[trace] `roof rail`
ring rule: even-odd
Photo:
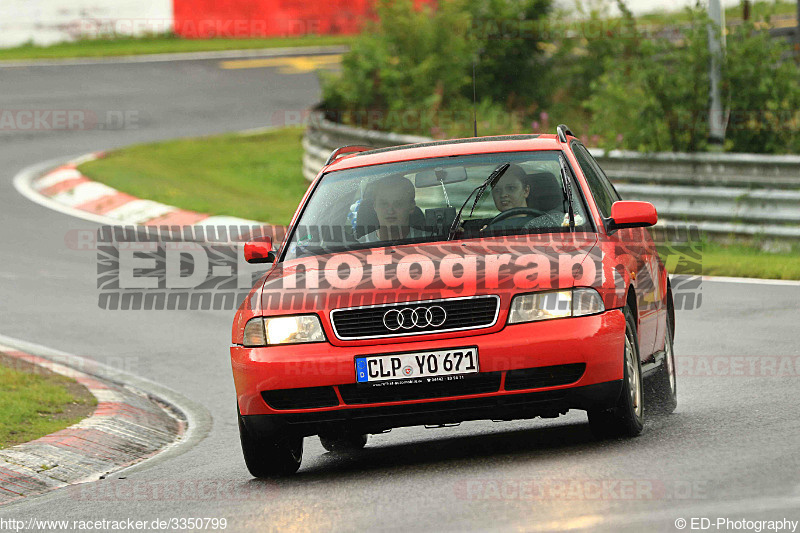
[[[336,149],[331,153],[326,162],[324,166],[330,165],[334,161],[340,157],[349,154],[366,151],[374,149],[374,147],[362,145],[346,145],[348,146],[343,146]]]
[[[563,124],[557,126],[557,133],[558,137],[561,142],[566,143],[567,141],[566,135],[569,135],[574,137],[574,135],[569,128],[569,127]]]

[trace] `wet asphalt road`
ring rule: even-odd
[[[324,452],[316,438],[307,439],[303,467],[292,479],[268,482],[251,480],[241,460],[228,355],[232,312],[115,312],[98,309],[95,253],[71,249],[64,241],[69,230],[97,227],[30,203],[13,189],[12,178],[24,167],[47,160],[148,141],[278,125],[283,112],[303,109],[318,99],[319,87],[314,74],[283,74],[274,68],[221,70],[217,61],[12,68],[0,68],[0,109],[90,109],[101,119],[119,111],[136,118],[125,128],[34,132],[0,130],[0,333],[106,362],[171,387],[208,409],[214,423],[206,440],[182,455],[130,473],[0,508],[0,518],[90,520],[198,518],[227,518],[229,531],[260,530],[544,530],[675,531],[678,518],[800,519],[800,349],[796,340],[800,287],[704,282],[701,308],[677,312],[676,354],[679,371],[679,408],[673,416],[649,420],[643,436],[630,441],[594,442],[582,411],[558,419],[517,422],[473,422],[446,429],[404,428],[373,437],[363,453],[339,458]],[[724,371],[742,364],[744,376]],[[783,377],[770,372],[772,363],[783,369]]]

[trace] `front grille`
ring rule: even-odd
[[[331,314],[331,320],[337,337],[344,340],[414,335],[428,333],[454,331],[489,327],[495,324],[500,301],[498,296],[481,296],[394,304],[334,310]]]
[[[352,384],[339,386],[339,391],[345,404],[361,404],[426,399],[475,394],[497,392],[500,386],[501,372],[480,373],[457,380],[425,383],[402,384],[383,386],[376,386]]]
[[[583,375],[586,367],[586,363],[577,363],[573,364],[559,365],[516,370],[512,370],[507,373],[505,384],[505,390],[515,390],[539,388],[570,384],[579,380]]]
[[[262,393],[262,397],[270,407],[277,410],[296,409],[306,409],[337,406],[339,402],[333,387],[327,386],[318,387],[287,389],[264,391]]]

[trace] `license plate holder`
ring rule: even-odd
[[[383,386],[395,384],[420,383],[456,379],[460,379],[471,374],[477,374],[480,370],[477,346],[449,348],[426,351],[368,355],[355,357],[356,384],[369,386],[379,384]]]

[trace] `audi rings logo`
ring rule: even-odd
[[[443,325],[447,317],[447,312],[440,306],[437,305],[429,307],[404,308],[403,310],[393,309],[386,312],[383,317],[383,324],[389,331],[408,330],[416,328],[435,327],[439,327]]]

